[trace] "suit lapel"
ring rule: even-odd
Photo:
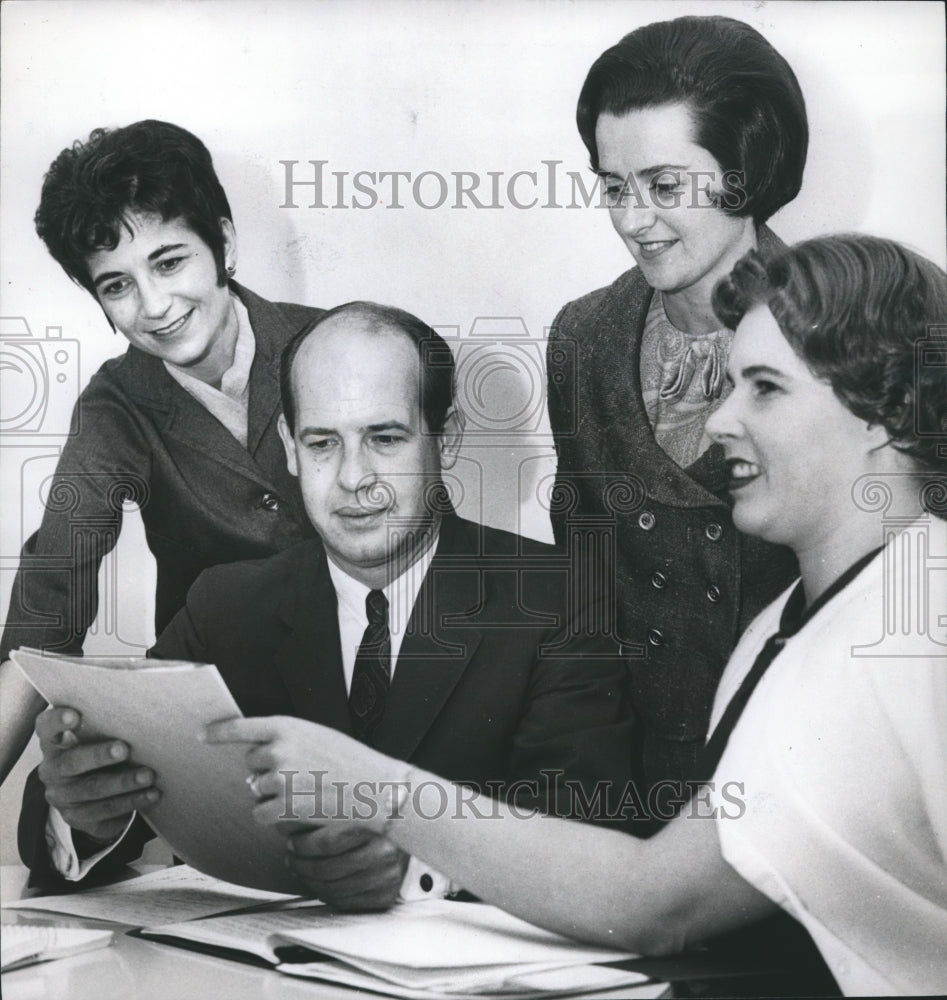
[[[437,552],[420,589],[399,654],[384,715],[375,734],[374,746],[382,752],[405,760],[409,759],[441,711],[472,659],[480,642],[480,631],[471,623],[489,596],[483,592],[484,582],[478,548],[469,534],[477,529],[452,514],[442,520]]]
[[[250,376],[247,449],[243,447],[214,417],[170,376],[159,359],[130,347],[122,363],[121,379],[125,389],[149,414],[162,435],[176,440],[231,470],[236,470],[265,486],[269,485],[269,480],[254,458],[266,429],[277,417],[280,409],[279,376],[280,345],[285,336],[286,323],[275,306],[236,284],[235,291],[247,307],[255,339],[255,354]]]
[[[326,563],[326,556],[321,544],[314,542],[301,549],[301,557],[293,577],[288,579],[279,613],[289,632],[283,644],[274,651],[274,665],[290,695],[293,713],[300,717],[350,734],[348,703],[343,674],[336,597]]]
[[[255,340],[255,354],[250,376],[247,452],[254,455],[268,426],[277,419],[281,407],[279,377],[279,369],[282,346],[286,339],[285,333],[286,323],[276,307],[248,290],[237,285],[238,294],[247,308]]]
[[[123,361],[120,377],[125,390],[150,417],[162,438],[177,441],[230,470],[237,470],[264,485],[267,479],[250,455],[210,412],[199,403],[170,376],[159,359],[130,347]]]

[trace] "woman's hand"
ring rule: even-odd
[[[294,717],[273,716],[257,718],[229,720],[209,725],[204,736],[208,743],[247,743],[246,762],[251,789],[259,801],[254,814],[260,823],[308,824],[339,820],[359,820],[375,832],[383,832],[390,811],[387,807],[398,801],[397,788],[408,780],[409,765],[384,755],[333,729]]]
[[[276,717],[231,720],[210,725],[206,732],[207,743],[245,742],[249,788],[258,801],[253,811],[257,822],[274,825],[287,836],[287,864],[311,893],[341,909],[380,910],[396,902],[410,857],[382,835],[400,800],[399,790],[408,788],[409,765],[383,755],[337,731],[298,718]]]

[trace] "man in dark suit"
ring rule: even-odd
[[[578,604],[572,595],[582,592],[566,557],[547,546],[463,520],[452,511],[442,473],[454,466],[462,437],[462,416],[453,404],[454,364],[448,347],[434,331],[404,311],[355,302],[324,314],[283,356],[281,434],[290,471],[298,477],[307,513],[319,536],[267,560],[216,567],[200,576],[182,610],[159,639],[151,655],[216,663],[245,714],[293,716],[335,727],[391,754],[465,784],[562,814],[605,819],[629,777],[630,742],[624,704],[625,669],[594,602]],[[53,708],[37,724],[45,759],[40,771],[52,809],[44,824],[51,851],[42,842],[41,808],[26,806],[21,821],[21,853],[36,873],[53,869],[74,875],[135,855],[135,831],[125,831],[131,809],[146,809],[158,792],[150,769],[125,765],[134,750],[114,741],[75,745],[76,712]],[[289,840],[289,860],[302,888],[345,908],[388,906],[399,895],[431,891],[439,880],[383,839],[333,824],[296,833]]]

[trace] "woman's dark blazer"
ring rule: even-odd
[[[682,469],[656,444],[644,406],[639,374],[640,339],[653,293],[637,269],[631,269],[610,285],[566,305],[555,319],[547,354],[549,416],[559,458],[552,515],[556,542],[599,562],[586,572],[607,576],[614,584],[616,635],[629,657],[633,705],[640,725],[637,761],[641,795],[665,779],[673,783],[660,796],[670,810],[681,783],[694,777],[697,754],[705,738],[713,696],[723,668],[743,629],[798,573],[791,552],[739,534],[732,524],[721,448],[715,444],[687,469]],[[782,245],[768,229],[762,229],[759,242],[763,250]]]
[[[289,474],[276,425],[280,410],[279,361],[283,346],[323,311],[306,306],[272,303],[233,283],[232,288],[247,308],[257,347],[250,375],[248,443],[246,448],[168,374],[161,360],[133,347],[101,366],[79,398],[73,416],[73,432],[63,447],[40,527],[23,548],[0,650],[5,660],[11,648],[25,645],[78,653],[98,609],[98,567],[116,543],[122,525],[123,505],[130,501],[140,506],[148,544],[157,562],[155,625],[158,635],[184,603],[188,589],[202,570],[216,564],[267,556],[313,535],[295,479]],[[115,600],[113,588],[102,599]],[[111,576],[114,589],[124,584]]]

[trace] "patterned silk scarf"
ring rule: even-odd
[[[667,318],[661,293],[656,291],[647,316],[641,345],[640,372],[644,404],[656,439],[666,453],[679,465],[685,468],[694,462],[711,443],[704,431],[704,424],[726,395],[725,371],[734,332],[724,328],[704,334],[691,335],[678,330]]]

